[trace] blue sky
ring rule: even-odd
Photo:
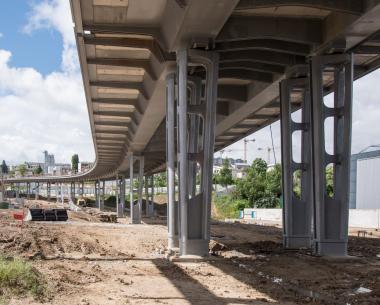
[[[93,161],[95,156],[80,70],[69,2],[68,0],[14,0],[12,1],[3,1],[0,12],[0,130],[0,160],[6,160],[8,164],[17,164],[26,161],[42,161],[44,149],[54,154],[57,162],[69,162],[73,154],[78,153],[81,161]]]
[[[0,39],[0,48],[4,48],[12,52],[12,57],[10,64],[16,67],[33,67],[38,71],[45,75],[52,72],[60,69],[62,48],[63,42],[61,34],[54,28],[35,31],[28,33],[23,29],[28,22],[28,17],[31,13],[32,4],[39,1],[17,0],[12,0],[2,4],[2,8],[0,11],[0,32],[2,36]]]

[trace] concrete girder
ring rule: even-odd
[[[123,135],[127,137],[130,137],[130,135],[128,131],[129,130],[96,130],[95,129],[96,133],[102,134],[119,135]]]
[[[281,41],[272,39],[254,39],[250,40],[234,41],[218,42],[216,43],[215,50],[219,52],[237,51],[246,50],[262,50],[271,51],[296,55],[302,56],[306,56],[311,52],[311,47],[307,44],[298,43],[285,41]]]
[[[306,58],[302,56],[276,52],[260,50],[244,50],[240,51],[236,51],[226,52],[220,53],[220,63],[231,62],[235,62],[248,61],[257,62],[282,66],[286,66],[301,65],[306,64]]]
[[[114,46],[121,47],[136,48],[147,49],[154,55],[159,62],[163,62],[172,58],[173,56],[163,51],[159,44],[153,39],[147,39],[131,37],[127,38],[113,37],[95,37],[86,35],[84,38],[84,44],[95,45]]]
[[[242,102],[246,102],[248,98],[248,87],[245,85],[218,85],[217,91],[218,93],[218,99],[222,100],[226,100]]]
[[[90,64],[101,65],[114,66],[121,67],[140,68],[144,69],[146,73],[150,76],[152,80],[157,80],[157,76],[149,59],[140,59],[118,58],[101,58],[98,57],[94,58],[87,58],[87,63]]]
[[[235,79],[239,79],[251,81],[258,81],[266,83],[269,83],[273,81],[273,76],[271,73],[252,71],[252,70],[228,68],[221,68],[219,72],[219,79],[228,78]]]
[[[143,98],[149,99],[148,93],[147,93],[145,88],[142,82],[138,82],[118,81],[90,81],[90,86],[97,87],[113,88],[124,89],[131,89],[138,90],[140,94],[141,94],[145,97]]]
[[[274,17],[252,16],[231,16],[215,40],[218,42],[257,39],[272,39],[313,45],[322,43],[323,35],[323,30],[322,21],[317,19],[313,19]]]
[[[135,115],[133,111],[121,111],[103,110],[99,110],[97,111],[93,111],[94,116],[95,115],[112,117],[119,118],[128,118],[136,125],[138,124],[136,120],[136,119]],[[130,122],[126,122],[123,124],[127,124]],[[98,123],[101,124],[101,122]]]
[[[130,133],[132,135],[135,131],[134,123],[130,121],[131,122],[127,122],[109,121],[94,121],[95,128],[97,126],[117,127],[126,127]]]
[[[137,112],[141,115],[143,114],[143,112],[141,108],[141,106],[138,99],[120,98],[93,98],[92,101],[92,103],[98,104],[115,105],[120,105],[133,106]]]
[[[272,73],[282,74],[285,73],[285,67],[281,65],[276,65],[258,62],[240,60],[242,61],[238,61],[224,62],[220,63],[219,67],[221,70],[230,69],[241,69],[243,70],[254,71]]]
[[[160,29],[152,27],[137,27],[121,25],[113,24],[96,24],[86,23],[82,25],[83,31],[89,31],[92,35],[97,33],[102,34],[121,34],[126,35],[124,34],[137,35],[143,35],[153,37],[156,42],[160,45],[164,45],[162,43],[163,41]],[[80,34],[84,37],[86,35]]]
[[[332,1],[328,0],[241,0],[234,10],[237,12],[248,10],[262,8],[278,7],[283,6],[292,6],[309,7],[324,10],[340,12],[350,14],[360,14],[364,12],[364,1],[346,0],[336,0]]]

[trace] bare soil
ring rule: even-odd
[[[271,304],[380,304],[380,233],[368,230],[367,237],[357,237],[357,230],[350,233],[349,254],[356,257],[345,259],[329,259],[312,256],[308,250],[284,251],[281,244],[281,228],[249,224],[216,222],[212,224],[212,240],[210,247],[213,254],[208,259],[201,261],[181,261],[167,259],[166,242],[167,231],[163,218],[145,219],[143,225],[128,225],[128,219],[121,219],[118,224],[101,223],[87,210],[78,212],[71,212],[67,223],[29,222],[21,229],[13,218],[11,209],[0,211],[0,255],[11,257],[21,257],[31,262],[44,276],[47,282],[47,297],[43,302],[27,298],[10,300],[9,304],[48,304],[61,305],[129,304]],[[368,288],[370,292],[358,293],[359,287]]]

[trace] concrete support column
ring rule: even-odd
[[[175,200],[175,184],[176,162],[176,153],[175,149],[176,147],[175,124],[176,110],[175,91],[175,83],[176,75],[174,72],[167,75],[166,81],[167,93],[166,118],[166,142],[167,152],[166,156],[167,162],[167,199],[168,203],[167,210],[168,240],[168,249],[179,248],[179,216],[178,201]]]
[[[210,236],[211,199],[212,187],[212,171],[214,147],[214,135],[217,93],[218,61],[218,54],[214,52],[181,49],[177,53],[178,77],[178,92],[177,105],[178,123],[177,130],[178,152],[177,156],[179,183],[180,229],[179,245],[180,249],[180,255],[196,255],[203,256],[208,255],[208,247]],[[197,100],[188,105],[188,92],[189,82],[187,69],[189,64],[205,68],[205,94],[203,104],[196,104]],[[201,181],[199,194],[194,194],[195,183],[189,184],[196,176],[189,165],[189,161],[199,164]],[[190,126],[188,126],[188,115],[196,115],[202,118],[202,124],[194,124],[195,120],[190,120]],[[188,187],[192,185],[192,190]]]
[[[284,202],[283,207],[283,229],[284,247],[290,249],[305,248],[310,248],[312,237],[311,225],[313,204],[312,189],[311,145],[310,117],[311,113],[309,82],[309,77],[301,77],[297,78],[289,78],[282,81],[280,85],[281,111],[281,129],[282,161],[282,185]],[[302,117],[300,122],[295,122],[291,115],[295,108],[291,102],[291,95],[295,93],[302,96],[301,107]],[[301,151],[300,162],[294,161],[294,153],[293,132],[301,132]],[[294,184],[298,179],[301,186],[300,194],[296,194]]]
[[[136,224],[140,224],[141,222],[142,205],[143,189],[143,185],[144,163],[144,156],[135,156],[134,157],[132,153],[129,158],[130,158],[130,211],[131,223]],[[134,191],[133,187],[134,179],[134,164],[135,160],[139,162],[138,181],[138,186],[137,191],[138,199],[136,203],[134,201]]]
[[[59,184],[57,181],[55,184],[55,189],[56,199],[56,203],[60,202],[59,201]]]
[[[141,156],[139,158],[138,156],[139,164],[138,183],[138,223],[141,223],[142,209],[143,192],[144,176],[144,158],[145,157]]]
[[[352,95],[353,71],[353,63],[352,54],[342,54],[338,55],[314,56],[311,61],[312,118],[312,160],[314,176],[313,182],[314,186],[314,249],[316,254],[320,255],[343,256],[347,255],[349,196],[349,184],[351,141]],[[333,92],[334,98],[334,107],[327,107],[324,103],[324,77],[328,69],[329,76],[333,72],[334,78]],[[334,135],[333,152],[329,154],[326,150],[325,120],[330,117],[334,119]],[[334,194],[330,197],[326,189],[326,170],[327,166],[333,166]]]
[[[61,193],[60,191],[61,195],[61,203],[63,206],[64,202],[64,183],[62,182],[60,183]]]
[[[26,195],[28,200],[30,199],[31,191],[31,189],[30,182],[27,182],[26,187]]]
[[[117,200],[118,204],[117,205],[117,213],[118,217],[124,217],[125,203],[125,178],[126,177],[122,176],[120,178],[116,180],[117,184],[117,188],[119,196],[119,200]]]
[[[81,182],[79,192],[79,194],[82,198],[84,195],[84,182]]]
[[[75,182],[71,182],[70,185],[70,199],[69,197],[70,201],[72,201],[74,203],[76,202],[75,197]]]
[[[105,182],[103,179],[102,184],[101,192],[100,203],[100,209],[101,211],[104,210],[105,193]]]
[[[20,183],[16,183],[16,189],[15,187],[16,196],[17,201],[20,197]]]
[[[154,215],[154,208],[153,195],[154,191],[153,182],[153,175],[149,176],[146,175],[145,178],[145,195],[146,201],[145,199],[146,209],[146,216],[149,217],[153,217]]]
[[[51,198],[51,183],[49,182],[47,182],[47,201],[50,202]]]
[[[39,198],[39,183],[37,182],[35,186],[35,200],[38,200]]]
[[[98,180],[96,180],[95,183],[94,193],[95,197],[95,202],[96,208],[97,206],[100,210],[101,209],[100,200],[100,181]]]

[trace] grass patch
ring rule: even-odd
[[[45,283],[41,274],[33,267],[29,263],[17,258],[11,258],[9,259],[0,257],[0,303],[6,303],[6,300],[14,296],[22,297],[25,296],[32,296],[37,299],[41,299],[45,294]]]
[[[236,199],[234,198],[230,195],[223,195],[221,196],[214,196],[214,201],[216,213],[217,214],[215,218],[217,219],[234,218],[238,218],[239,216],[239,211],[244,210],[244,208],[246,208],[250,207],[249,203],[247,200],[241,199]]]

